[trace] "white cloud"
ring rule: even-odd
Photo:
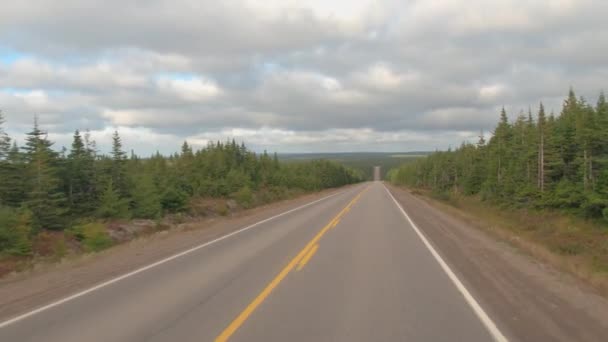
[[[170,93],[184,100],[197,102],[198,101],[204,101],[221,95],[221,89],[213,81],[200,78],[184,79],[175,79],[164,77],[162,77],[157,80],[157,85],[161,91]]]

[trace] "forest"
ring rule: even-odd
[[[244,208],[285,198],[296,192],[314,191],[362,181],[362,174],[332,161],[316,160],[293,163],[280,163],[276,155],[256,154],[234,141],[210,142],[207,147],[196,150],[184,142],[180,152],[169,156],[157,154],[144,158],[125,152],[119,133],[114,132],[111,153],[102,155],[88,133],[75,132],[70,148],[56,149],[36,120],[31,132],[27,133],[24,145],[20,146],[5,133],[3,116],[0,111],[0,255],[31,255],[32,241],[41,231],[78,231],[79,227],[100,227],[91,223],[120,219],[125,220],[137,218],[156,220],[167,214],[189,212],[191,203],[198,198],[231,198]]]
[[[475,195],[486,201],[517,208],[552,209],[600,222],[608,223],[608,106],[605,95],[601,93],[595,105],[591,104],[583,97],[577,97],[572,89],[564,101],[560,114],[546,113],[543,104],[539,105],[536,115],[530,110],[526,113],[522,112],[511,123],[503,107],[499,121],[488,142],[481,133],[478,143],[465,142],[458,149],[437,152],[391,171],[388,176],[392,182],[414,188],[427,189],[438,195]]]

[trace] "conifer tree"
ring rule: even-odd
[[[15,141],[13,144],[6,157],[5,163],[1,163],[2,168],[0,172],[2,172],[0,180],[0,198],[2,202],[1,204],[17,208],[21,206],[26,196],[26,177],[27,166],[25,163],[24,155],[20,151]]]
[[[32,211],[32,223],[35,228],[63,229],[63,219],[66,212],[65,203],[65,196],[61,189],[61,183],[57,173],[58,156],[56,152],[52,150],[53,143],[48,140],[46,132],[41,131],[36,118],[33,130],[27,134],[26,143],[24,148],[27,164],[27,199],[25,204]]]
[[[103,218],[109,219],[114,218],[123,218],[121,219],[129,218],[130,215],[129,210],[129,205],[128,201],[121,197],[117,190],[114,188],[112,180],[110,180],[105,189],[101,195],[99,207],[97,211],[98,217]]]
[[[149,174],[143,174],[133,183],[135,184],[132,197],[133,199],[133,216],[139,218],[154,219],[160,216],[162,212],[161,200],[159,192],[152,178]]]
[[[112,148],[111,155],[112,159],[110,175],[113,186],[121,197],[127,197],[129,193],[129,186],[127,176],[127,161],[126,152],[123,151],[122,141],[118,132],[116,130],[112,137]]]
[[[83,138],[77,129],[74,134],[72,145],[69,153],[67,157],[67,167],[68,183],[67,194],[70,206],[74,215],[81,215],[92,212],[95,206],[95,192],[94,194],[95,183],[94,160],[89,149],[89,137]]]
[[[3,113],[0,109],[0,162],[4,160],[6,158],[11,146],[10,139],[8,135],[5,131],[3,125],[5,122],[3,114]]]
[[[11,185],[10,180],[14,171],[8,160],[11,145],[10,144],[10,139],[8,135],[4,130],[3,123],[4,125],[4,119],[2,111],[0,111],[0,205],[8,205],[9,199],[8,201],[7,195],[8,189]]]

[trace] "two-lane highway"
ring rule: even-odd
[[[506,340],[492,320],[415,226],[380,182],[361,185],[180,255],[22,317],[0,325],[0,341],[214,341],[479,341]]]

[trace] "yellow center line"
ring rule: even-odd
[[[319,247],[318,243],[317,245],[316,243],[300,261],[296,270],[299,271],[303,269],[306,264],[307,264],[317,251]]]
[[[318,242],[323,236],[342,215],[346,213],[369,187],[363,190],[325,226],[320,230],[317,234],[289,263],[262,291],[229,325],[225,329],[215,340],[217,342],[225,342],[230,338],[258,307],[294,268],[307,254]]]

